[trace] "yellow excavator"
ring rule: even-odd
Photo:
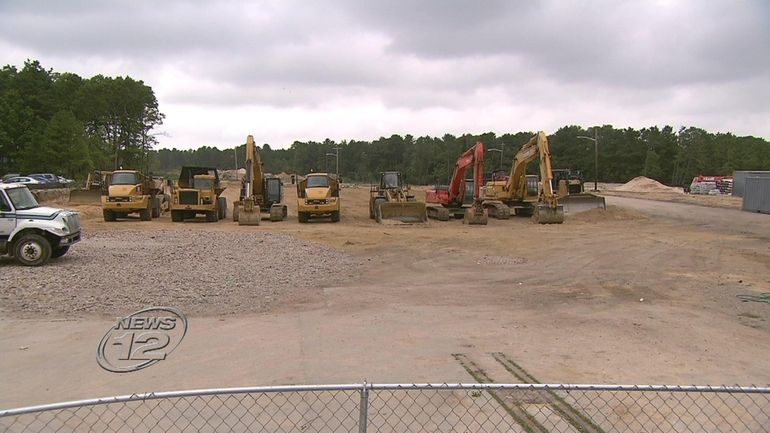
[[[235,202],[233,208],[233,219],[240,225],[260,225],[262,212],[269,212],[270,221],[283,221],[287,216],[287,206],[282,203],[283,195],[283,188],[281,179],[277,177],[271,177],[265,176],[261,159],[252,135],[248,135],[246,145],[246,159],[245,166],[246,174],[242,182],[239,201]]]
[[[482,204],[491,216],[502,218],[508,217],[504,214],[511,211],[515,214],[527,214],[531,213],[534,221],[541,224],[563,223],[564,219],[564,208],[559,202],[552,185],[553,176],[550,149],[546,134],[540,131],[521,147],[514,159],[510,174],[507,179],[495,180],[486,183],[481,192]],[[540,178],[540,185],[533,188],[533,177],[526,175],[526,165],[539,158]]]

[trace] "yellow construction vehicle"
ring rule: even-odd
[[[423,223],[427,221],[426,207],[425,203],[416,201],[415,196],[410,193],[410,188],[404,185],[401,173],[396,171],[380,172],[380,181],[379,186],[373,184],[370,189],[369,210],[369,216],[380,224],[384,220],[397,220],[403,222],[418,222]]]
[[[187,219],[193,219],[199,214],[205,214],[207,222],[215,222],[226,217],[227,204],[226,199],[220,195],[226,189],[221,186],[217,170],[210,167],[198,167],[184,166],[181,170],[179,179],[173,190],[171,207],[171,219],[175,222],[181,222]]]
[[[558,203],[558,197],[554,192],[552,184],[553,176],[551,165],[550,149],[546,134],[540,131],[526,143],[522,147],[516,155],[513,162],[510,174],[506,180],[493,180],[486,183],[481,192],[483,206],[487,209],[490,215],[499,218],[507,218],[511,210],[516,214],[532,214],[534,221],[541,224],[563,223],[564,219],[564,210],[562,205]],[[526,174],[527,164],[539,158],[540,178],[539,186],[535,189],[532,185],[533,181]]]
[[[83,188],[71,189],[69,199],[70,202],[85,203],[99,203],[103,190],[104,185],[106,189],[107,180],[112,173],[112,171],[95,170],[93,172],[88,174],[87,179]]]
[[[101,201],[104,221],[112,222],[118,218],[122,218],[132,213],[138,213],[142,221],[147,221],[160,216],[163,187],[163,182],[147,176],[136,170],[117,170],[104,177],[101,187],[102,194]]]
[[[287,206],[282,203],[283,195],[283,187],[281,179],[277,177],[266,177],[263,172],[263,165],[252,135],[248,135],[246,145],[246,174],[242,182],[239,201],[235,202],[233,206],[233,220],[242,225],[260,225],[262,212],[269,212],[270,221],[283,221],[287,215]]]
[[[333,174],[319,173],[310,173],[304,179],[297,183],[298,207],[298,218],[300,223],[306,223],[311,218],[329,216],[332,222],[338,222],[340,219],[340,191],[338,179]]]
[[[585,191],[583,178],[580,170],[564,169],[553,169],[554,182],[557,186],[557,194],[559,203],[563,205],[566,213],[575,212],[596,208],[606,208],[605,198],[601,196]]]

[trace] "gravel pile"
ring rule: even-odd
[[[284,234],[261,232],[250,233],[180,230],[122,231],[89,233],[62,258],[53,260],[46,266],[34,268],[19,266],[8,258],[0,260],[0,311],[22,317],[96,314],[112,316],[122,316],[149,306],[168,306],[180,308],[184,313],[214,315],[265,311],[278,302],[306,298],[321,287],[331,285],[354,275],[359,262],[344,252]]]

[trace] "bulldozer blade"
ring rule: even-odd
[[[466,208],[464,213],[463,222],[464,224],[475,225],[487,225],[488,221],[488,212],[486,208],[480,211],[472,207],[470,208]]]
[[[376,215],[377,222],[382,222],[382,220],[394,220],[406,223],[423,223],[427,221],[426,205],[422,202],[384,202],[379,205],[379,211]]]
[[[69,197],[69,202],[80,203],[101,203],[101,191],[97,189],[98,190],[79,190],[71,189]]]
[[[239,226],[260,225],[261,219],[261,215],[258,208],[256,206],[255,209],[251,211],[245,211],[242,207],[240,210],[238,216],[238,222]]]
[[[532,218],[535,223],[542,224],[560,224],[564,222],[564,209],[562,205],[557,205],[557,207],[553,208],[546,204],[539,204],[535,206]]]
[[[577,194],[571,194],[558,200],[559,204],[563,205],[566,213],[575,213],[597,208],[606,209],[606,203],[604,197],[588,193],[581,193]]]

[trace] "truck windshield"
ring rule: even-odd
[[[329,181],[328,177],[324,176],[311,176],[307,178],[307,188],[320,187],[329,187]]]
[[[383,181],[383,188],[395,188],[399,187],[399,177],[397,173],[384,173],[382,183]]]
[[[7,189],[6,192],[15,209],[18,210],[23,210],[35,208],[39,206],[38,202],[28,188],[24,187],[16,188]]]
[[[135,185],[139,183],[138,177],[136,173],[113,173],[110,184],[115,185]]]
[[[201,178],[194,178],[194,188],[197,189],[211,189],[213,186],[214,181],[213,179]]]

